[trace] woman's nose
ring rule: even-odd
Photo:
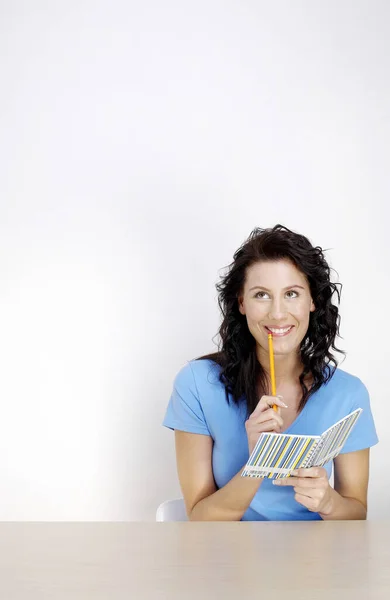
[[[283,301],[279,300],[273,300],[270,310],[269,316],[270,320],[274,320],[276,321],[281,320],[285,317],[287,313],[285,305]]]

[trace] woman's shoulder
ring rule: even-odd
[[[321,406],[321,413],[323,417],[321,424],[323,430],[352,412],[357,409],[363,409],[341,453],[346,453],[364,449],[375,445],[378,441],[378,437],[376,431],[371,409],[370,396],[366,386],[360,378],[352,374],[341,369],[337,368],[334,373],[332,378],[324,388],[329,390],[325,398],[326,402],[321,401],[325,399],[320,394]]]
[[[331,379],[324,385],[332,387],[337,386],[338,388],[342,388],[346,390],[350,390],[355,391],[360,389],[362,390],[366,389],[366,387],[362,380],[358,377],[338,367],[334,369]]]
[[[221,368],[216,362],[210,359],[194,359],[188,361],[178,372],[175,378],[175,383],[191,385],[202,387],[215,385],[219,385],[220,383],[219,377]]]
[[[334,406],[335,402],[340,407],[349,407],[351,410],[356,407],[366,408],[370,403],[369,393],[366,386],[359,377],[337,367],[334,371],[330,380],[323,385],[323,392],[329,401],[329,404]]]

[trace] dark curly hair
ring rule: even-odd
[[[338,307],[332,303],[332,298],[335,293],[339,304],[342,284],[330,282],[330,270],[321,247],[313,247],[309,239],[279,224],[271,228],[265,229],[255,228],[244,243],[235,253],[226,273],[216,285],[218,293],[218,303],[222,313],[223,319],[218,332],[221,340],[218,352],[200,357],[196,360],[209,359],[221,366],[219,379],[225,387],[226,398],[229,403],[229,393],[235,403],[246,400],[248,416],[253,412],[259,400],[258,386],[260,386],[260,397],[269,393],[266,373],[257,359],[256,350],[256,341],[249,330],[245,316],[239,312],[238,298],[243,291],[247,269],[256,262],[288,259],[304,274],[309,284],[315,309],[311,314],[308,329],[300,347],[300,355],[303,366],[299,379],[302,390],[302,396],[298,410],[303,408],[311,395],[332,378],[338,363],[331,350],[346,354],[335,346],[335,339],[339,334],[340,317]],[[310,373],[313,379],[313,384],[309,390],[305,383],[305,379]]]

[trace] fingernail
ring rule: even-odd
[[[281,481],[280,483],[280,480],[275,479],[272,481],[273,485],[280,485]]]
[[[292,476],[296,476],[298,475],[298,471],[296,470],[292,470],[294,471],[291,471],[290,475]]]

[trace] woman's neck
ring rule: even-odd
[[[275,354],[274,357],[275,372],[276,386],[283,384],[294,383],[298,381],[303,369],[303,364],[299,356],[294,354],[282,355]],[[261,347],[256,350],[258,360],[266,374],[270,378],[269,354],[264,351]]]

